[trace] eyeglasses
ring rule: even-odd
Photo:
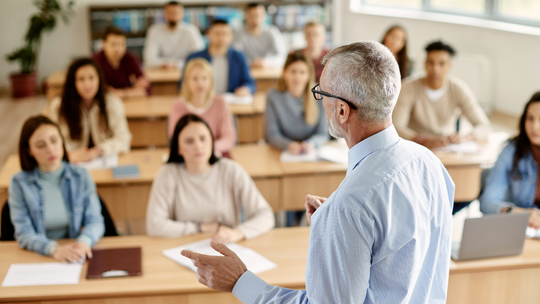
[[[357,106],[345,99],[341,97],[333,95],[332,94],[321,91],[320,90],[320,85],[318,84],[316,84],[311,90],[315,99],[318,100],[322,100],[324,95],[325,96],[335,98],[343,101],[349,105],[353,110],[357,110]]]

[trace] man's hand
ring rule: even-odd
[[[245,86],[243,86],[238,88],[234,91],[234,95],[242,97],[247,96],[251,94],[251,90],[247,87]]]
[[[150,84],[148,80],[143,76],[142,76],[138,78],[137,78],[133,86],[133,88],[139,88],[146,89]]]
[[[196,273],[199,282],[204,285],[216,290],[226,292],[231,292],[239,278],[248,270],[244,263],[240,260],[236,254],[223,244],[211,241],[211,247],[223,255],[224,256],[210,256],[201,254],[186,250],[182,250],[181,254],[186,257],[192,260],[194,265],[198,268]]]
[[[327,198],[322,197],[313,195],[308,195],[307,194],[305,203],[307,222],[308,220],[308,224],[311,224],[311,218],[314,212],[325,202]]]

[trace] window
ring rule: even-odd
[[[492,20],[508,22],[540,27],[540,0],[350,0],[362,5],[371,6],[399,8],[404,8],[429,12],[443,13],[476,17]]]

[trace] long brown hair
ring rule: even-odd
[[[536,92],[530,99],[525,106],[524,110],[519,121],[519,134],[511,140],[515,145],[515,151],[513,160],[513,164],[511,172],[513,176],[519,177],[520,175],[518,165],[519,161],[529,153],[531,153],[531,143],[526,133],[525,126],[527,115],[528,109],[531,104],[535,103],[540,102],[540,92]]]
[[[100,118],[100,126],[104,132],[110,133],[110,131],[105,98],[106,92],[106,88],[101,71],[97,64],[91,58],[82,58],[74,61],[70,66],[68,70],[62,96],[61,104],[59,110],[59,120],[64,120],[67,124],[69,128],[70,138],[74,140],[80,140],[82,136],[82,99],[76,88],[76,73],[82,66],[90,65],[94,67],[99,78],[99,88],[94,100],[96,101],[99,108]]]
[[[407,47],[407,33],[403,27],[398,25],[394,25],[389,28],[384,35],[382,40],[381,42],[384,46],[384,41],[389,33],[396,29],[402,30],[405,34],[405,42],[403,47],[397,54],[397,61],[402,79],[408,76],[409,76],[411,62],[408,56]]]
[[[320,110],[317,102],[314,98],[312,92],[311,94],[311,89],[314,85],[315,81],[314,69],[312,61],[307,59],[304,54],[295,52],[290,54],[289,54],[286,61],[283,69],[283,73],[278,82],[277,89],[281,92],[287,91],[287,86],[285,81],[283,75],[289,66],[296,62],[301,61],[305,63],[308,67],[309,79],[304,89],[303,99],[303,103],[305,115],[305,120],[306,124],[310,125],[314,125],[318,122],[320,115]]]
[[[51,120],[49,118],[42,115],[37,115],[29,118],[24,122],[21,133],[19,143],[19,159],[21,168],[23,171],[30,172],[34,170],[38,165],[38,164],[34,157],[30,155],[30,149],[29,142],[30,138],[38,128],[42,125],[51,125],[56,127],[58,131],[60,137],[62,141],[63,149],[63,161],[69,162],[68,154],[65,147],[65,142],[63,137],[57,124],[56,124]]]

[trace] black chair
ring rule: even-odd
[[[10,217],[9,205],[6,201],[2,209],[1,216],[0,241],[15,241],[15,230]],[[104,219],[105,231],[104,236],[118,236],[118,234],[113,221],[109,213],[108,209],[102,199],[99,197],[102,213]]]

